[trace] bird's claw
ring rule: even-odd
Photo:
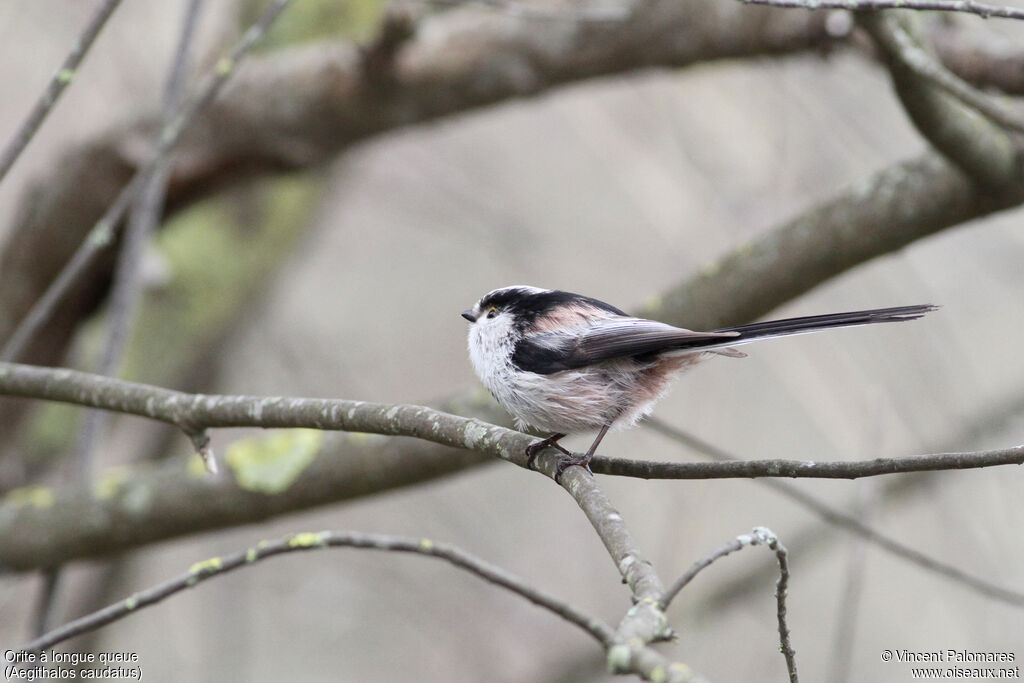
[[[555,481],[559,484],[562,474],[569,468],[575,466],[580,466],[589,474],[593,477],[593,473],[589,466],[590,456],[571,456],[560,458],[556,467]]]
[[[532,443],[526,447],[525,451],[527,458],[526,465],[527,469],[534,469],[533,465],[539,453],[549,445],[543,440]]]

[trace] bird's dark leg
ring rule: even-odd
[[[594,441],[586,453],[581,457],[570,454],[566,457],[559,460],[556,470],[556,481],[558,481],[562,473],[568,468],[572,466],[581,466],[590,472],[589,463],[598,446],[610,428],[611,424],[605,424],[600,430]]]
[[[527,469],[533,469],[533,463],[538,454],[546,448],[552,447],[567,455],[571,456],[570,452],[558,444],[558,440],[566,436],[566,433],[555,433],[544,439],[537,441],[529,445],[525,450],[527,457]]]

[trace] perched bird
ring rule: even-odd
[[[913,320],[936,308],[929,304],[784,319],[699,332],[631,316],[613,306],[593,298],[569,292],[526,286],[513,286],[492,290],[461,316],[470,322],[468,341],[470,359],[477,374],[498,402],[513,416],[519,429],[530,426],[552,434],[526,448],[529,467],[542,449],[553,446],[567,456],[559,461],[558,474],[574,464],[588,468],[591,458],[608,430],[632,427],[652,410],[655,403],[665,394],[674,375],[712,354],[744,358],[735,346],[764,339],[842,327]],[[584,455],[576,456],[557,443],[568,433],[599,429],[596,439]]]

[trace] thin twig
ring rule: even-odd
[[[609,626],[564,602],[530,586],[521,579],[454,546],[436,543],[428,539],[414,539],[375,534],[322,531],[318,533],[301,533],[273,541],[264,541],[244,551],[224,558],[216,557],[193,565],[188,572],[151,588],[134,594],[126,599],[73,621],[26,644],[21,651],[38,652],[77,635],[97,629],[204,581],[275,555],[331,547],[344,547],[419,554],[442,559],[489,582],[507,589],[537,605],[578,626],[606,646],[611,643],[612,630]]]
[[[785,547],[771,531],[765,528],[756,528],[753,533],[764,538],[769,548],[774,551],[779,567],[779,578],[776,585],[777,612],[778,630],[780,638],[780,649],[785,659],[791,683],[798,683],[798,678],[795,657],[795,651],[792,646],[790,632],[786,620],[787,609],[786,602],[789,576],[788,553]]]
[[[779,567],[779,578],[776,585],[777,613],[778,629],[780,637],[780,650],[784,655],[791,683],[798,683],[798,679],[795,658],[795,652],[792,647],[790,635],[786,620],[786,602],[789,572],[786,548],[778,540],[774,533],[767,528],[757,527],[752,533],[739,536],[694,564],[658,597],[658,603],[663,609],[667,607],[681,590],[701,571],[717,560],[748,546],[765,545],[775,553]]]
[[[858,519],[823,502],[787,482],[778,479],[766,478],[759,481],[762,485],[768,486],[798,504],[810,510],[825,522],[856,535],[880,549],[909,562],[927,571],[938,574],[982,595],[1018,607],[1024,607],[1024,593],[999,586],[925,554],[879,532]],[[736,461],[739,457],[716,446],[684,432],[660,420],[649,418],[646,422],[658,432],[699,452],[720,461]]]
[[[793,478],[855,479],[889,474],[983,468],[996,466],[1024,464],[1024,445],[1007,448],[975,452],[943,453],[852,461],[829,461],[823,462],[779,459],[745,460],[730,462],[659,462],[595,456],[590,465],[595,473],[651,479],[700,479],[776,477]]]
[[[50,630],[55,620],[56,596],[59,592],[62,581],[61,568],[55,567],[42,572],[43,583],[32,621],[32,633],[38,637]]]
[[[144,179],[121,246],[110,299],[109,332],[97,369],[98,374],[112,376],[120,366],[127,340],[130,321],[134,315],[141,290],[139,280],[140,266],[145,245],[161,214],[169,167],[169,152],[155,155],[155,165]],[[191,0],[187,6],[178,41],[165,82],[162,125],[167,125],[179,107],[199,14],[203,0]],[[84,484],[89,482],[96,442],[102,438],[109,413],[102,411],[87,411],[79,428],[72,455],[77,480]],[[49,572],[46,588],[39,604],[38,623],[49,623],[45,615],[51,614],[60,595],[62,567],[54,567]],[[159,137],[153,140],[153,148],[159,150]],[[200,455],[208,451],[197,448]],[[213,462],[211,458],[203,458],[207,462]]]
[[[704,569],[719,559],[753,544],[753,536],[745,534],[738,537],[696,562],[673,583],[670,588],[665,591],[659,599],[663,609],[668,607],[677,594],[687,585]]]
[[[160,132],[159,145],[153,157],[137,171],[130,182],[126,185],[101,219],[96,223],[66,266],[21,322],[0,353],[0,360],[12,360],[19,357],[28,343],[51,316],[56,306],[76,283],[82,274],[103,249],[114,241],[114,230],[143,184],[144,178],[149,175],[162,157],[178,143],[185,130],[219,93],[226,82],[237,70],[238,65],[292,0],[274,0],[254,24],[250,26],[229,53],[217,61],[215,67],[206,77],[198,92]]]
[[[0,155],[0,181],[2,181],[10,169],[27,146],[66,88],[75,78],[78,67],[112,14],[120,4],[122,0],[105,0],[94,14],[60,67],[53,76],[50,82],[14,135]]]
[[[823,9],[830,10],[849,10],[853,11],[868,10],[901,9],[924,11],[938,11],[968,13],[987,18],[1024,19],[1024,10],[1012,7],[975,2],[974,0],[739,0],[745,4],[769,6],[779,8],[799,8],[811,10]]]
[[[114,376],[122,361],[130,327],[142,291],[139,281],[140,267],[145,247],[161,214],[170,164],[170,149],[161,149],[159,134],[153,140],[153,162],[148,174],[144,175],[136,201],[123,237],[110,296],[108,333],[96,372],[101,375]],[[179,38],[165,84],[162,127],[169,125],[179,107],[196,27],[202,0],[191,0],[187,7]],[[106,421],[106,412],[91,411],[85,416],[75,444],[73,460],[80,477],[89,477],[95,444],[102,436]]]

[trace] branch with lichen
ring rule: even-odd
[[[647,646],[651,643],[667,640],[673,637],[663,607],[657,600],[663,589],[661,580],[650,563],[642,556],[634,539],[622,517],[593,478],[580,467],[571,467],[564,472],[558,480],[574,499],[586,516],[614,562],[625,584],[630,588],[634,605],[625,615],[615,630],[614,645],[607,653],[608,669],[614,673],[638,672],[649,680],[690,680],[694,674],[683,663],[671,662]]]
[[[300,533],[272,541],[263,541],[245,551],[226,557],[216,557],[194,564],[186,573],[55,629],[26,644],[20,651],[36,652],[121,619],[202,582],[281,554],[330,548],[354,548],[418,554],[441,559],[486,581],[504,588],[551,612],[584,630],[606,647],[611,644],[612,630],[608,625],[561,600],[531,586],[521,579],[456,547],[426,539],[414,539],[374,534],[323,531],[315,533]]]
[[[536,438],[492,423],[503,417],[489,401],[457,407],[486,418],[464,417],[424,406],[383,404],[348,400],[191,394],[69,370],[0,363],[0,395],[60,401],[164,421],[194,437],[216,427],[300,428],[355,432],[347,437],[324,435],[279,449],[303,456],[300,462],[284,465],[295,470],[283,483],[263,484],[257,471],[229,455],[232,476],[202,482],[176,464],[142,468],[130,477],[122,472],[112,483],[71,489],[57,495],[48,489],[23,489],[12,492],[0,507],[0,558],[7,569],[21,570],[49,566],[80,557],[101,555],[192,532],[230,526],[415,482],[482,462],[481,458],[499,458],[525,468],[525,448]],[[654,463],[596,456],[590,465],[595,473],[651,478],[796,477],[850,478],[935,469],[981,467],[1024,462],[1024,447],[999,451],[832,463],[773,460],[707,463]],[[357,469],[350,469],[319,454],[332,448],[353,452]],[[544,474],[554,479],[557,457],[542,454],[536,464]],[[402,440],[371,440],[368,434],[417,437],[418,444]],[[117,524],[120,519],[133,519],[133,524]],[[180,500],[191,501],[183,510]]]

